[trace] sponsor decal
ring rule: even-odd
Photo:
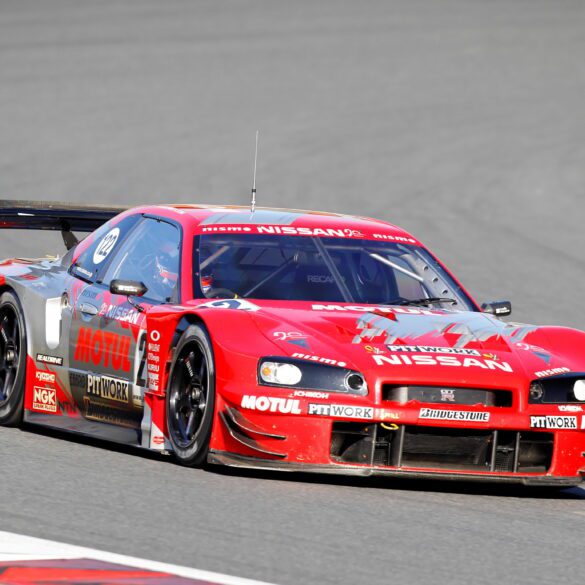
[[[96,366],[100,365],[107,368],[111,368],[115,370],[129,372],[131,366],[129,356],[131,341],[130,337],[96,329],[80,327],[75,347],[74,360],[78,362],[87,363],[91,363]]]
[[[308,406],[308,414],[310,415],[337,418],[366,419],[370,420],[374,418],[374,408],[361,406],[334,404],[326,404],[310,403]]]
[[[242,408],[264,412],[268,412],[284,414],[301,414],[300,403],[298,400],[274,397],[257,396],[243,395],[241,403]]]
[[[440,389],[441,401],[444,402],[455,402],[455,390],[453,389]]]
[[[79,265],[74,265],[73,267],[74,271],[78,274],[80,274],[84,277],[90,279],[93,277],[93,272],[90,271]]]
[[[45,412],[56,413],[57,411],[56,390],[42,387],[34,386],[33,389],[33,401],[32,406],[33,410]]]
[[[481,355],[479,351],[471,349],[447,347],[442,347],[411,345],[387,345],[387,349],[391,352],[418,353],[446,354],[450,355],[479,356]]]
[[[149,334],[149,340],[146,349],[146,353],[144,357],[149,361],[146,370],[148,381],[148,387],[153,390],[159,390],[161,365],[160,364],[161,360],[160,351],[161,347],[159,342],[161,337],[159,330],[152,330]],[[141,360],[141,371],[144,370],[145,359]],[[142,381],[137,378],[137,384],[141,386],[145,385]]]
[[[246,311],[250,311],[254,312],[260,310],[260,307],[250,302],[243,299],[226,299],[222,300],[217,300],[205,303],[198,305],[198,308],[209,307],[207,308],[226,309],[233,309]]]
[[[308,283],[314,283],[318,284],[333,283],[335,282],[333,276],[320,274],[322,275],[307,275],[306,279]]]
[[[135,413],[127,413],[111,406],[93,402],[86,397],[84,400],[86,409],[85,413],[85,417],[90,420],[94,420],[131,428],[135,428],[139,422]]]
[[[63,362],[63,358],[61,357],[54,356],[43,354],[37,354],[36,359],[37,362],[45,363],[49,364],[62,366]]]
[[[143,407],[144,405],[144,397],[143,390],[137,386],[133,386],[132,389],[132,401],[133,405],[139,408]]]
[[[87,379],[87,394],[91,397],[95,397],[124,403],[128,403],[129,383],[126,381],[111,377],[88,374]]]
[[[86,297],[91,299],[95,299],[98,297],[99,291],[93,290],[92,289],[88,287],[83,290],[80,295],[82,297]]]
[[[577,416],[572,416],[548,415],[542,416],[530,416],[530,428],[549,429],[555,429],[570,430],[577,429]]]
[[[130,323],[135,325],[139,319],[140,313],[133,308],[128,308],[121,305],[115,305],[103,303],[98,314],[101,317],[118,321]]]
[[[291,340],[298,339],[305,339],[306,335],[300,332],[295,331],[287,332],[281,331],[273,332],[273,336],[277,339],[281,341]]]
[[[489,422],[490,416],[490,412],[480,412],[468,411],[448,410],[440,409],[422,408],[419,414],[419,418],[424,419],[455,421],[480,422]]]
[[[294,397],[308,398],[315,399],[329,399],[329,393],[316,391],[296,390],[293,394]]]
[[[571,372],[570,368],[565,367],[562,367],[558,368],[554,368],[552,369],[535,372],[535,375],[537,378],[541,378],[555,375],[567,373]]]
[[[371,355],[377,366],[392,365],[442,366],[448,367],[479,368],[489,370],[498,370],[510,373],[514,371],[508,362],[498,362],[481,358],[469,357],[463,357],[451,355],[412,355],[396,354],[391,356],[377,355]]]
[[[341,367],[343,368],[347,366],[346,362],[339,361],[308,354],[297,353],[293,353],[291,358],[296,358],[314,362],[322,364]]]
[[[373,234],[372,238],[379,240],[391,241],[396,242],[416,244],[417,242],[413,238],[402,236],[398,236],[390,234]]]
[[[582,412],[583,410],[582,406],[578,405],[559,405],[557,409],[561,412]]]
[[[36,380],[41,381],[39,382],[55,383],[56,376],[54,373],[43,371],[36,371],[35,376]]]
[[[79,388],[85,391],[87,384],[87,374],[83,372],[69,370],[69,382],[72,387]]]
[[[380,355],[386,353],[381,349],[371,345],[364,345],[363,347],[366,352],[375,354]]]
[[[70,416],[75,416],[79,413],[78,412],[75,406],[71,402],[67,401],[63,401],[57,400],[57,403],[58,407],[62,413],[65,413]]]
[[[313,236],[347,238],[355,238],[360,239],[365,238],[364,234],[358,230],[349,228],[330,228],[283,226],[266,225],[246,226],[232,225],[234,226],[219,225],[215,226],[201,226],[201,233],[254,233],[259,234],[282,235]]]
[[[400,419],[400,415],[394,411],[382,410],[378,412],[378,419],[379,417],[381,421],[386,421],[390,420],[391,421]]]
[[[522,350],[529,351],[535,356],[542,360],[547,364],[549,364],[553,356],[546,350],[538,346],[531,345],[523,342],[519,342],[515,344],[517,348]]]
[[[205,226],[201,228],[201,232],[204,233],[253,233],[251,232],[257,233],[256,229],[248,226],[240,226],[236,225],[232,226],[227,226],[224,225],[220,226]]]
[[[99,244],[94,252],[93,259],[93,263],[97,265],[104,261],[112,251],[118,239],[120,234],[120,230],[116,227],[106,234]]]

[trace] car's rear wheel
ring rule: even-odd
[[[16,296],[10,292],[4,292],[0,297],[0,425],[9,426],[14,426],[20,423],[22,419],[25,380],[26,360],[26,333],[24,316],[19,302]]]
[[[215,394],[215,371],[212,347],[207,331],[203,326],[191,325],[182,335],[177,346],[167,389],[166,412],[168,435],[176,457],[181,464],[189,466],[200,466],[206,461],[211,435]]]

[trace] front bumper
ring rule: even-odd
[[[209,458],[210,462],[261,469],[338,474],[368,477],[373,476],[472,480],[547,486],[576,486],[583,482],[585,475],[585,430],[538,429],[530,426],[530,414],[506,408],[494,413],[489,421],[477,422],[422,420],[406,409],[398,413],[374,407],[369,413],[371,421],[311,415],[308,404],[300,404],[297,412],[262,412],[244,407],[219,395]],[[282,402],[283,410],[288,410],[288,405]]]

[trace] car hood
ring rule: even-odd
[[[563,350],[563,346],[573,346],[576,334],[582,347],[585,335],[572,329],[542,327],[504,322],[486,313],[433,310],[424,308],[296,302],[253,301],[257,308],[249,314],[261,333],[277,346],[275,354],[316,362],[347,367],[363,372],[371,383],[380,380],[440,385],[446,383],[511,388],[526,387],[529,380],[572,371],[585,371],[584,359]]]

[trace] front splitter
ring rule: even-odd
[[[580,486],[585,479],[581,476],[562,477],[545,475],[541,476],[483,474],[475,473],[439,472],[396,469],[389,469],[377,467],[361,467],[338,464],[326,464],[322,465],[304,464],[243,456],[227,452],[210,450],[207,461],[212,464],[271,471],[281,471],[297,473],[310,473],[364,477],[391,477],[409,479],[423,479],[461,481],[513,484],[542,487],[553,487],[566,488]]]

